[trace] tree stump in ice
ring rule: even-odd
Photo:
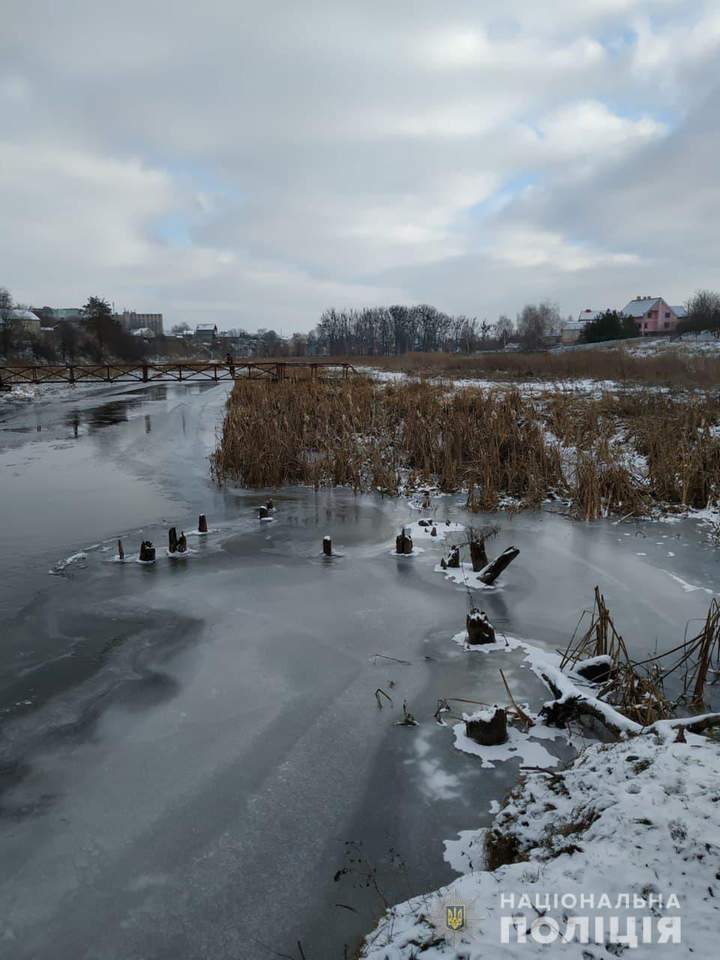
[[[122,561],[125,559],[123,544],[121,539],[118,539],[118,559]]]
[[[268,516],[268,507],[263,505],[258,508],[258,519],[266,519]]]
[[[140,561],[148,563],[153,562],[156,560],[155,549],[150,541],[143,541],[141,544],[139,556]]]
[[[178,548],[178,540],[175,526],[169,529],[169,546],[168,548],[170,553],[175,553]]]
[[[185,553],[187,550],[187,540],[183,530],[179,538],[177,538],[176,546],[177,552],[181,553]]]
[[[436,526],[433,525],[431,530],[431,534],[429,534],[433,537],[437,537],[437,530]]]
[[[468,614],[466,618],[466,626],[468,637],[468,644],[475,645],[494,643],[496,639],[495,631],[485,612],[474,608]]]
[[[492,584],[497,578],[519,554],[519,549],[514,547],[510,547],[487,565],[479,574],[479,580],[486,585]]]
[[[272,499],[271,498],[266,501],[266,506],[268,510],[269,511],[274,510],[274,504]]]
[[[460,551],[459,546],[453,545],[450,550],[449,554],[447,558],[447,567],[452,568],[460,568]]]
[[[482,571],[489,563],[485,547],[484,539],[471,539],[469,546],[473,571],[477,573]]]
[[[208,530],[208,527],[206,515],[200,513],[198,523],[198,532],[202,534],[207,534]]]
[[[413,540],[403,527],[401,533],[396,538],[396,553],[401,554],[408,555],[412,553],[413,549]]]
[[[495,706],[479,712],[465,721],[467,736],[479,745],[490,746],[502,744],[508,740],[507,725],[507,717],[506,712],[503,708]]]
[[[328,557],[332,557],[332,539],[328,536],[323,537],[323,554]]]

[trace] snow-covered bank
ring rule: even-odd
[[[622,955],[629,946],[637,960],[661,956],[712,956],[720,920],[720,817],[718,812],[720,765],[718,744],[689,734],[686,743],[676,743],[661,735],[639,737],[613,745],[597,744],[587,748],[570,768],[558,774],[532,773],[513,792],[496,818],[488,836],[488,851],[513,860],[492,870],[472,871],[446,887],[392,908],[366,942],[361,955],[366,960],[410,960],[415,957],[474,960],[499,955],[518,958],[543,955],[555,942],[565,957],[582,960]],[[464,926],[455,933],[448,924],[447,907],[464,907]]]
[[[521,650],[530,669],[553,687],[561,699],[579,696],[621,728],[623,739],[615,743],[590,743],[564,771],[548,762],[522,759],[542,769],[527,770],[486,831],[468,831],[459,840],[446,842],[446,859],[466,874],[448,886],[391,908],[363,945],[362,960],[409,960],[413,958],[471,960],[500,956],[523,958],[559,948],[572,960],[591,960],[620,955],[630,948],[634,957],[710,955],[720,918],[720,744],[687,731],[678,741],[675,721],[662,721],[644,730],[595,697],[593,688],[571,672],[560,671],[558,654],[509,637],[494,644],[467,649],[486,654]],[[515,729],[505,747],[482,747],[467,739],[462,724],[455,727],[455,746],[479,755],[483,762],[508,758],[508,751],[526,736],[526,747],[536,751],[541,745]],[[462,632],[452,639],[464,645],[467,636]]]
[[[14,385],[9,391],[0,390],[0,404],[4,403],[7,404],[27,402],[31,401],[36,398],[37,389],[30,385]]]

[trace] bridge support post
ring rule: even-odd
[[[142,367],[142,376],[143,382],[148,382],[149,378],[148,369],[148,364],[143,362]]]

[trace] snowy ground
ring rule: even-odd
[[[630,951],[633,958],[711,956],[720,921],[720,748],[716,741],[686,732],[686,742],[676,742],[672,722],[661,722],[646,731],[627,721],[625,738],[619,743],[585,745],[574,762],[562,771],[543,755],[536,725],[528,736],[513,728],[509,742],[501,747],[480,747],[465,736],[463,723],[455,727],[455,746],[480,756],[483,765],[491,765],[495,752],[521,751],[526,765],[544,768],[527,773],[497,813],[490,830],[464,831],[457,840],[445,842],[445,859],[463,875],[449,886],[391,908],[363,945],[363,960],[408,960],[412,958],[472,960],[497,956],[512,957],[544,956],[560,947],[571,960],[598,960]],[[559,656],[522,641],[511,639],[472,650],[485,654],[520,649],[526,653],[526,663],[535,674],[549,674],[564,693],[592,696],[592,690],[579,688],[576,678],[559,672]],[[483,870],[485,849],[502,865]],[[457,926],[458,908],[462,908],[462,926]],[[454,641],[464,644],[465,634],[459,634]]]
[[[630,354],[636,357],[651,357],[668,351],[702,355],[716,356],[720,355],[720,340],[710,333],[701,334],[685,334],[681,338],[673,340],[665,337],[649,339],[639,344],[634,344],[626,349]]]

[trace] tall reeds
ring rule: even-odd
[[[468,486],[479,491],[478,505],[491,510],[501,495],[510,495],[534,504],[541,502],[549,488],[563,485],[559,452],[545,442],[542,428],[517,392],[488,392],[474,389],[453,392],[422,382],[381,387],[363,378],[340,384],[249,383],[238,381],[229,400],[221,441],[212,459],[213,473],[219,481],[233,479],[253,488],[291,483],[307,483],[315,486],[346,484],[357,490],[377,489],[396,494],[404,476],[412,483],[435,482],[447,492]]]
[[[421,484],[436,483],[445,491],[465,490],[470,510],[493,510],[504,497],[526,506],[537,506],[551,494],[571,501],[573,515],[588,520],[614,514],[643,516],[655,506],[704,507],[720,495],[720,401],[711,395],[672,395],[652,390],[634,390],[588,398],[554,390],[528,396],[513,388],[482,389],[474,387],[454,389],[426,380],[379,384],[362,377],[339,383],[237,381],[229,401],[222,434],[211,464],[217,481],[233,480],[254,488],[296,483],[349,486],[359,491],[376,489],[389,494]]]
[[[429,377],[471,377],[512,380],[567,380],[581,378],[612,381],[622,384],[653,384],[689,388],[701,387],[714,388],[720,381],[720,357],[695,355],[683,350],[664,350],[648,356],[635,356],[623,347],[571,351],[530,353],[490,352],[466,356],[453,353],[412,353],[391,357],[350,358],[355,365],[365,364],[382,369]]]

